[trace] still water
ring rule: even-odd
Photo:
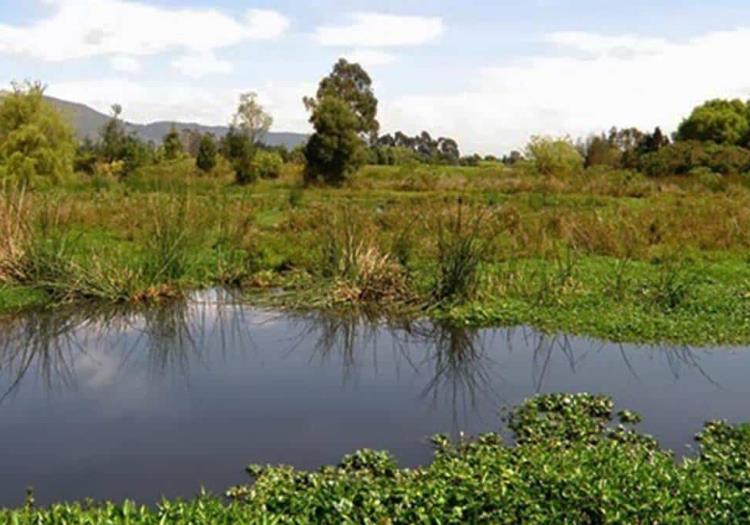
[[[61,311],[37,313],[0,321],[0,506],[22,504],[26,486],[34,486],[38,503],[86,498],[155,501],[161,496],[191,496],[203,487],[218,492],[246,480],[243,467],[251,463],[289,464],[306,469],[336,462],[345,454],[362,447],[390,450],[405,467],[430,462],[429,436],[436,433],[471,434],[500,429],[500,410],[538,392],[584,392],[613,394],[618,406],[639,411],[646,417],[642,428],[682,455],[692,453],[692,437],[710,418],[750,422],[750,351],[737,348],[642,347],[604,343],[581,338],[543,335],[529,329],[471,330],[441,327],[426,322],[400,326],[313,315],[297,316],[254,310],[215,293],[201,295],[186,303],[141,311]]]

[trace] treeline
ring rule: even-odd
[[[44,87],[38,83],[13,84],[13,92],[3,97],[0,107],[0,178],[11,178],[29,183],[35,179],[55,181],[78,172],[99,176],[122,178],[144,166],[166,163],[192,157],[198,170],[204,173],[231,172],[237,183],[246,184],[261,178],[279,177],[285,162],[304,163],[305,183],[340,184],[364,164],[407,165],[415,163],[474,166],[482,162],[501,162],[509,166],[529,166],[540,174],[561,176],[601,168],[637,171],[651,177],[690,175],[713,177],[750,173],[750,101],[715,99],[700,105],[684,120],[671,138],[658,127],[649,133],[634,128],[616,129],[573,142],[569,138],[533,137],[523,152],[515,151],[501,157],[462,156],[457,140],[447,137],[434,137],[426,130],[413,137],[399,131],[393,134],[379,134],[378,104],[369,75],[361,66],[341,59],[320,82],[315,96],[303,99],[314,131],[305,145],[290,151],[265,146],[262,140],[274,121],[253,93],[242,94],[227,134],[222,137],[172,129],[159,144],[147,142],[128,132],[121,118],[122,107],[113,105],[111,117],[96,139],[76,143],[72,130],[44,99]]]
[[[291,157],[284,147],[269,147],[263,144],[262,139],[272,125],[272,118],[263,109],[254,93],[241,95],[239,106],[227,134],[217,138],[213,134],[187,130],[179,131],[173,126],[159,145],[142,140],[134,134],[127,131],[121,116],[122,108],[118,105],[113,106],[111,118],[103,128],[97,141],[85,140],[76,149],[74,170],[92,175],[102,175],[124,177],[141,167],[180,160],[189,157],[195,159],[196,166],[201,172],[212,173],[222,163],[227,170],[232,170],[238,183],[245,184],[261,178],[278,178],[284,163]]]
[[[503,162],[511,165],[527,160],[535,164],[541,172],[563,174],[567,172],[598,167],[638,171],[650,177],[679,176],[684,175],[707,176],[737,175],[750,173],[750,101],[714,99],[696,107],[688,117],[684,119],[671,139],[658,127],[650,133],[633,128],[620,129],[612,128],[609,133],[596,135],[573,142],[566,138],[534,137],[523,153],[515,151],[503,158]]]

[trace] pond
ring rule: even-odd
[[[136,311],[61,310],[32,313],[0,322],[0,507],[22,504],[26,486],[34,486],[38,503],[86,498],[122,500],[129,497],[148,504],[162,497],[193,496],[202,486],[217,493],[246,480],[243,467],[252,463],[288,464],[307,469],[337,462],[345,454],[363,447],[390,450],[404,467],[430,462],[429,437],[435,433],[470,434],[501,429],[501,410],[539,392],[587,392],[613,395],[618,406],[639,411],[646,417],[642,428],[679,454],[691,454],[692,437],[709,419],[750,420],[750,352],[739,348],[701,349],[610,344],[576,337],[544,335],[525,328],[476,330],[452,328],[425,322],[397,325],[315,315],[292,315],[252,309],[216,292],[200,295],[184,303]]]

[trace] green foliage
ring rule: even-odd
[[[347,102],[339,98],[328,96],[316,102],[310,121],[315,129],[315,133],[311,136],[305,148],[306,167],[305,174],[305,179],[307,183],[315,182],[321,179],[329,184],[336,185],[343,183],[347,177],[359,168],[364,160],[364,144],[358,133],[361,126],[360,119],[351,109]]]
[[[222,140],[221,149],[221,153],[230,163],[235,172],[235,179],[238,184],[243,185],[253,182],[257,179],[257,173],[253,165],[253,161],[256,154],[256,147],[249,135],[240,131],[234,127],[230,127],[229,131]]]
[[[180,135],[173,125],[170,130],[164,138],[163,143],[164,156],[166,160],[170,161],[178,159],[183,153],[183,147]]]
[[[204,134],[201,138],[199,143],[196,160],[196,165],[202,172],[207,173],[212,171],[216,167],[217,161],[216,157],[217,155],[217,148],[213,137],[209,134]]]
[[[283,168],[284,162],[280,154],[276,151],[260,150],[255,154],[252,164],[257,177],[264,179],[275,179],[279,177]]]
[[[42,180],[58,182],[72,173],[75,145],[72,130],[57,111],[44,100],[44,87],[39,84],[13,84],[13,91],[1,99],[0,106],[0,178],[9,177],[13,180],[26,185]]]
[[[426,130],[414,137],[410,137],[399,131],[392,135],[388,134],[380,137],[372,148],[373,157],[370,161],[375,164],[386,165],[401,165],[413,162],[422,162],[434,164],[458,165],[461,159],[461,155],[457,142],[451,138],[443,137],[434,139]]]
[[[568,177],[581,172],[583,168],[583,158],[568,138],[553,138],[536,136],[531,139],[526,149],[526,156],[532,163],[538,173],[547,176],[553,176]]]
[[[122,108],[118,105],[113,105],[111,117],[100,132],[100,141],[97,147],[97,154],[103,162],[109,164],[122,163],[122,176],[126,176],[140,167],[152,162],[154,158],[153,146],[145,143],[134,135],[127,132],[121,117]]]
[[[731,100],[713,99],[695,108],[689,117],[680,124],[676,136],[678,141],[708,141],[725,145],[750,146],[750,104],[737,99]]]

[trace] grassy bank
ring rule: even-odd
[[[300,168],[289,164],[280,178],[242,187],[223,177],[198,176],[186,160],[141,170],[120,181],[81,177],[54,187],[27,192],[5,188],[0,209],[0,227],[4,233],[0,254],[0,313],[71,302],[144,302],[166,300],[196,288],[219,286],[240,287],[250,300],[285,308],[365,309],[411,316],[427,316],[475,326],[528,324],[542,329],[590,335],[618,341],[724,344],[750,342],[750,189],[745,178],[726,178],[719,187],[690,178],[650,179],[629,172],[595,170],[569,178],[542,177],[493,163],[477,167],[365,167],[342,188],[302,188]]]
[[[633,429],[639,418],[629,410],[616,413],[610,398],[585,395],[546,395],[531,399],[509,415],[508,424],[514,435],[513,445],[496,432],[454,444],[441,435],[434,438],[435,454],[431,465],[416,469],[400,469],[388,453],[363,450],[345,457],[337,467],[326,467],[317,472],[301,472],[288,467],[248,467],[253,483],[228,490],[227,499],[205,495],[189,501],[165,501],[154,508],[132,504],[67,504],[35,509],[32,496],[23,510],[0,510],[2,523],[47,525],[70,523],[102,524],[345,523],[566,523],[587,524],[610,523],[746,523],[750,518],[750,502],[746,494],[750,485],[750,427],[709,422],[697,438],[700,447],[697,457],[678,461],[651,438]]]

